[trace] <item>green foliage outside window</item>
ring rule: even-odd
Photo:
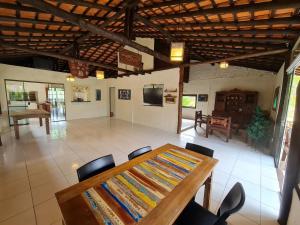
[[[10,101],[27,101],[28,99],[28,93],[24,92],[9,92],[9,97]]]
[[[197,96],[195,95],[183,95],[182,100],[182,107],[187,108],[196,108],[196,102]]]

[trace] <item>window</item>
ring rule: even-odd
[[[194,94],[190,94],[188,95],[183,95],[182,98],[182,107],[185,108],[196,108],[197,97],[198,96]]]

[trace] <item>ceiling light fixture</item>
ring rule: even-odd
[[[222,63],[221,61],[219,65],[221,69],[227,69],[229,66],[228,62],[224,61],[222,61]]]
[[[66,79],[68,82],[74,82],[75,81],[75,77],[71,75],[68,75]]]
[[[101,80],[105,78],[104,73],[104,71],[96,71],[96,78],[99,80]]]
[[[185,43],[183,42],[171,42],[170,56],[170,60],[176,62],[182,62],[184,59],[184,53]],[[178,30],[179,32],[180,19],[179,17],[177,32]],[[181,10],[180,6],[181,6],[179,2],[179,14]]]

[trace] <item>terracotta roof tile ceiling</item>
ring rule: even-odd
[[[300,1],[286,0],[282,1],[268,0],[182,0],[142,0],[138,1],[132,0],[123,1],[113,0],[45,0],[44,2],[72,15],[79,17],[85,21],[113,33],[124,35],[126,24],[126,8],[134,8],[134,15],[132,35],[136,37],[149,37],[169,41],[185,41],[187,48],[187,53],[192,60],[210,60],[239,55],[292,47],[300,34]],[[117,66],[117,50],[125,44],[104,37],[99,34],[92,33],[64,18],[41,9],[22,0],[0,0],[0,43],[4,43],[46,52],[69,55],[76,41],[78,44],[79,52],[82,59],[104,64]],[[284,54],[278,54],[234,61],[230,64],[271,71],[278,71],[285,58]],[[0,58],[11,57],[19,57],[31,55],[27,52],[17,49],[0,47]],[[97,66],[92,66],[93,71],[97,70]]]

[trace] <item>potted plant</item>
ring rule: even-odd
[[[251,142],[255,147],[262,146],[266,146],[268,143],[271,136],[270,133],[271,121],[269,120],[267,114],[262,111],[260,107],[256,107],[255,112],[250,123],[247,128],[247,133],[248,137]]]

